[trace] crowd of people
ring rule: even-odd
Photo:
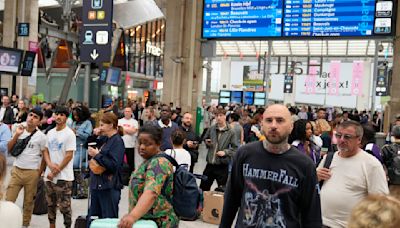
[[[375,141],[375,132],[381,130],[382,118],[380,113],[341,111],[337,109],[287,107],[277,104],[262,108],[251,106],[212,106],[204,108],[204,132],[198,135],[194,130],[192,114],[170,104],[159,104],[152,102],[146,106],[130,100],[125,105],[121,100],[98,112],[90,113],[89,108],[79,102],[71,102],[60,106],[44,102],[39,106],[31,107],[16,96],[11,97],[3,96],[0,112],[0,152],[6,156],[0,156],[0,185],[6,170],[1,161],[11,154],[15,157],[10,178],[4,194],[8,207],[12,208],[22,188],[24,189],[23,215],[17,215],[23,227],[29,227],[39,180],[43,178],[45,183],[49,225],[55,227],[57,207],[63,215],[65,227],[72,227],[71,198],[86,199],[90,193],[89,217],[94,216],[101,218],[121,218],[118,227],[130,227],[141,218],[155,221],[159,227],[178,227],[179,219],[170,200],[173,193],[173,176],[175,168],[164,156],[156,156],[161,153],[167,153],[192,173],[199,158],[200,144],[205,143],[206,165],[202,174],[207,177],[201,180],[199,187],[202,191],[214,190],[224,192],[224,207],[220,227],[231,227],[237,214],[236,227],[367,227],[365,220],[356,224],[359,215],[367,216],[370,209],[365,204],[376,204],[378,209],[386,206],[383,202],[400,204],[396,199],[386,196],[390,193],[396,198],[400,197],[400,176],[397,171],[400,166],[398,148],[400,141],[400,115],[393,124],[387,144],[381,148]],[[129,212],[123,216],[118,214],[121,192],[125,184],[129,190]],[[374,224],[388,222],[399,225],[382,216],[377,216]],[[394,210],[398,210],[399,206],[392,206],[381,210]],[[0,218],[4,217],[0,206]],[[211,189],[215,182],[217,188]]]

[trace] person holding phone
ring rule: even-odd
[[[180,125],[180,129],[186,133],[186,140],[184,144],[183,143],[183,148],[188,151],[191,157],[191,162],[189,172],[193,173],[195,163],[198,161],[199,152],[198,151],[200,138],[197,136],[193,129],[192,124],[193,116],[189,112],[185,112],[182,118],[182,124]]]
[[[228,167],[239,145],[237,143],[234,132],[226,121],[226,110],[220,108],[215,111],[216,119],[217,123],[209,128],[209,129],[205,135],[205,142],[208,149],[207,158],[207,164],[203,173],[209,179],[201,181],[200,188],[204,191],[209,191],[215,179],[217,182],[219,189],[224,189],[228,178]]]
[[[98,139],[97,148],[89,145],[88,149],[88,153],[96,162],[100,166],[104,168],[103,172],[96,175],[92,169],[90,172],[90,186],[91,200],[89,212],[89,216],[97,216],[100,218],[118,218],[119,204],[121,194],[121,190],[123,187],[121,176],[121,169],[123,164],[123,160],[125,148],[122,137],[123,133],[122,127],[118,126],[118,118],[113,112],[108,112],[103,114],[100,120],[100,127],[94,130],[94,134],[102,136]]]

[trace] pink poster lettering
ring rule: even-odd
[[[352,80],[351,87],[351,94],[354,95],[362,95],[362,79],[364,71],[364,62],[362,61],[354,61],[353,64]]]
[[[340,74],[341,62],[339,61],[331,61],[330,66],[330,71],[328,87],[328,94],[330,95],[334,95],[338,96],[339,94],[339,88]]]
[[[306,94],[315,94],[316,92],[316,84],[318,72],[319,66],[313,66],[313,64],[315,65],[319,63],[316,61],[310,61],[309,73],[310,74],[306,76],[305,82]]]

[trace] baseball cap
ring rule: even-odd
[[[69,112],[67,108],[62,106],[57,106],[55,110],[55,114],[63,114],[68,117],[69,116]]]

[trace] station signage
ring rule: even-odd
[[[202,33],[204,38],[279,38],[302,37],[360,37],[383,36],[392,36],[394,33],[394,23],[395,19],[394,10],[396,7],[393,0],[382,1],[374,0],[251,0],[204,0],[203,23]]]
[[[18,23],[18,36],[22,37],[26,37],[29,36],[30,26],[30,24],[28,23]]]
[[[380,61],[378,64],[377,78],[376,83],[376,90],[375,92],[376,96],[388,96],[389,94],[388,77],[389,73],[387,64],[383,63],[385,62]]]
[[[80,56],[82,62],[93,62],[99,64],[110,61],[111,53],[112,31],[112,26],[113,0],[84,0],[82,7],[82,20],[83,24],[82,29],[80,36],[81,53]]]

